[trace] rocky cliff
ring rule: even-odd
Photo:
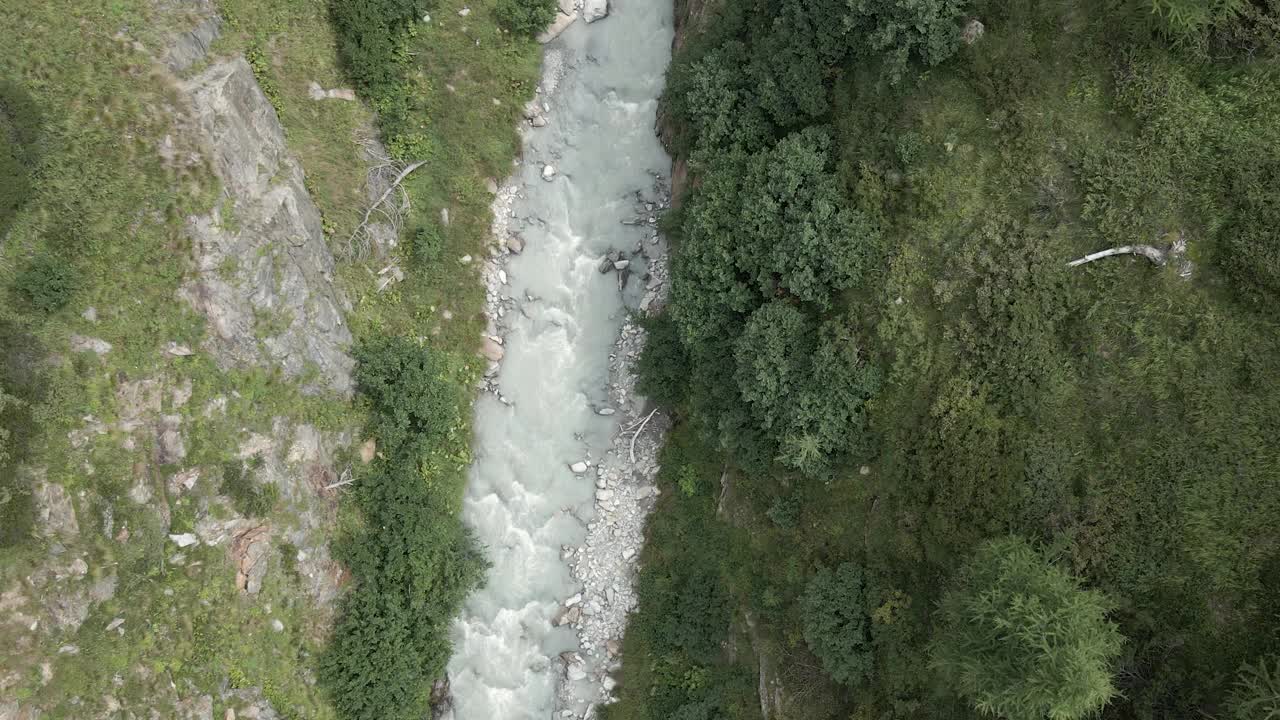
[[[224,368],[273,363],[294,379],[313,369],[315,378],[308,381],[309,391],[326,387],[343,394],[350,393],[353,362],[345,351],[352,338],[343,322],[340,298],[333,285],[334,261],[324,237],[320,214],[305,187],[302,169],[286,148],[284,133],[275,112],[243,57],[215,63],[183,85],[207,156],[223,187],[222,202],[207,215],[190,218],[195,274],[182,288],[180,295],[207,318],[209,330],[204,346]]]
[[[142,81],[167,89],[170,103],[146,109],[164,122],[169,134],[140,138],[170,166],[206,171],[218,188],[211,208],[178,221],[187,237],[171,241],[176,252],[188,253],[184,275],[171,290],[176,308],[86,307],[77,321],[91,332],[107,314],[144,325],[160,312],[203,316],[203,340],[167,340],[154,349],[125,348],[86,333],[70,335],[70,346],[46,359],[53,372],[88,376],[91,398],[76,398],[88,411],[52,447],[17,468],[21,487],[30,488],[34,517],[32,537],[0,565],[0,720],[33,720],[40,717],[129,718],[276,718],[280,701],[320,707],[314,685],[306,659],[324,640],[343,571],[327,551],[336,523],[336,491],[350,465],[372,457],[372,448],[356,451],[348,401],[352,387],[345,299],[333,283],[334,261],[299,163],[290,152],[280,120],[243,56],[206,56],[222,25],[207,2],[180,4],[174,11],[186,24],[161,47],[135,40],[120,43],[121,51],[144,57]],[[264,678],[273,662],[292,676],[285,687]],[[137,223],[168,221],[139,207]]]

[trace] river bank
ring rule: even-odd
[[[646,515],[656,494],[652,483],[664,420],[635,395],[632,368],[644,337],[631,315],[658,308],[665,291],[665,246],[656,230],[657,213],[669,205],[669,161],[654,133],[656,108],[671,43],[671,7],[657,5],[613,7],[601,23],[572,22],[545,47],[542,79],[521,131],[523,154],[494,200],[493,244],[483,266],[488,324],[481,349],[491,362],[476,403],[475,458],[462,514],[493,564],[486,587],[471,597],[454,628],[455,655],[449,667],[451,702],[444,714],[459,719],[591,717],[596,706],[610,699],[624,619],[635,604],[632,582]]]

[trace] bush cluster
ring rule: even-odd
[[[869,619],[867,611],[868,599],[862,569],[851,563],[845,563],[833,570],[823,569],[810,579],[801,602],[805,640],[829,676],[841,684],[856,685],[871,677],[873,661]]]
[[[22,268],[15,279],[15,286],[30,304],[38,310],[49,313],[59,310],[69,302],[76,288],[76,274],[66,260],[51,253],[45,252],[37,255]]]
[[[533,36],[547,28],[555,18],[558,6],[555,0],[499,0],[494,8],[499,25],[513,33],[528,36]]]
[[[365,342],[357,348],[357,388],[370,407],[369,429],[379,442],[379,456],[359,478],[353,492],[358,513],[357,523],[334,547],[351,572],[354,582],[342,601],[339,620],[321,663],[321,675],[341,718],[391,720],[421,717],[427,713],[428,692],[450,656],[449,625],[468,593],[481,583],[487,564],[457,515],[459,500],[451,489],[467,461],[466,384],[456,363],[405,338],[385,338]]]

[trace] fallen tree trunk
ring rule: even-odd
[[[400,186],[407,176],[425,164],[425,159],[410,164],[400,171],[383,193],[372,203],[366,211],[361,221],[352,233],[348,241],[348,253],[357,238],[367,227],[373,214]]]
[[[1069,262],[1067,267],[1076,267],[1104,258],[1119,255],[1139,255],[1145,257],[1156,265],[1163,266],[1167,259],[1165,251],[1150,245],[1128,245],[1111,248],[1093,253]]]

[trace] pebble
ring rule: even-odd
[[[577,474],[581,474],[586,472],[588,468],[588,464],[583,461],[577,461],[569,466],[571,471]]]
[[[556,168],[549,164],[543,167],[542,174],[542,178],[546,181],[550,181],[554,178],[557,173]]]

